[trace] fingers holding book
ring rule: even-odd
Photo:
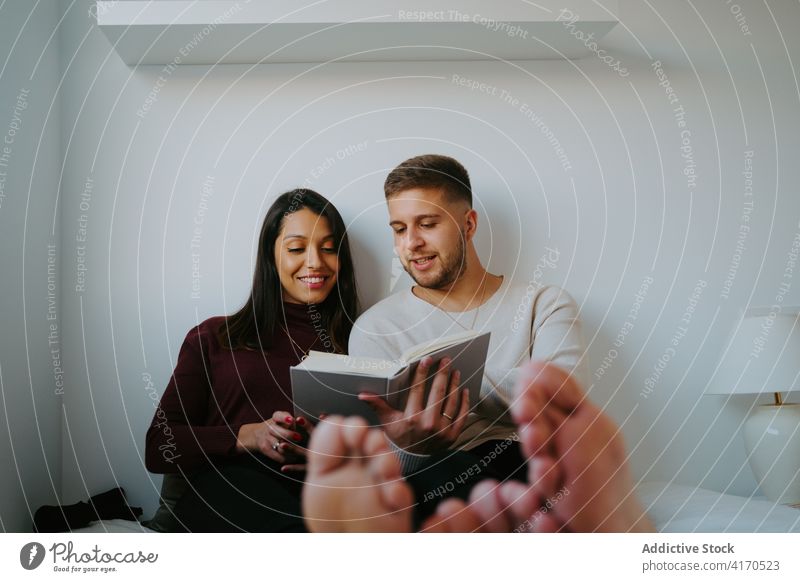
[[[383,428],[390,440],[400,447],[417,454],[429,454],[447,449],[460,435],[466,421],[470,404],[468,391],[460,386],[461,375],[458,370],[452,370],[452,362],[450,358],[442,358],[432,377],[429,373],[434,367],[433,359],[428,357],[421,361],[414,374],[408,393],[408,397],[404,410],[395,410],[379,398],[367,398],[365,394],[359,397],[371,404],[381,419]],[[425,398],[427,384],[430,383],[430,389]]]
[[[455,442],[461,433],[466,423],[470,408],[469,390],[461,387],[460,381],[461,375],[459,371],[455,371],[451,377],[450,387],[446,398],[441,408],[441,417],[450,423],[444,431],[444,437],[449,445]]]
[[[436,450],[447,448],[456,440],[464,426],[469,409],[469,395],[467,390],[461,389],[461,370],[452,370],[452,361],[448,358],[444,358],[441,362],[432,384],[426,407],[422,413],[424,417],[423,425],[431,434],[431,439],[438,442],[440,446]]]

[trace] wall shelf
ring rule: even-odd
[[[313,63],[334,60],[358,61],[513,60],[580,58],[591,54],[582,38],[602,39],[619,21],[590,0],[540,0],[534,3],[521,0],[481,0],[441,1],[331,0],[324,2],[274,0],[116,1],[97,1],[96,11],[98,25],[127,65],[189,64]],[[618,9],[615,0],[603,3],[613,14]],[[562,11],[567,5],[572,15]]]

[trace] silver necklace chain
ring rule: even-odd
[[[482,284],[481,295],[479,304],[475,311],[472,323],[469,327],[466,326],[462,323],[448,311],[434,304],[434,306],[444,313],[455,323],[465,330],[470,331],[474,331],[475,325],[477,321],[479,313],[484,301],[486,291],[487,279],[483,278]]]

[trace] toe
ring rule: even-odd
[[[561,480],[558,464],[550,457],[538,457],[529,461],[528,476],[528,480],[538,495],[543,500],[548,499],[552,497],[556,494],[558,486]]]
[[[480,531],[481,523],[470,507],[466,505],[464,501],[454,498],[450,498],[439,504],[435,513],[424,522],[420,531],[424,533],[468,533]]]
[[[365,455],[365,438],[369,432],[369,428],[366,422],[363,418],[355,416],[346,417],[342,422],[342,436],[349,456],[362,459]]]
[[[343,423],[345,419],[339,416],[332,416],[321,422],[313,431],[308,448],[308,472],[309,476],[326,473],[337,468],[344,462],[347,448],[344,438]]]
[[[551,448],[552,431],[548,422],[543,417],[541,419],[518,427],[518,432],[523,453],[528,459],[536,455],[546,454]]]
[[[519,424],[529,422],[535,418],[542,412],[545,402],[540,386],[543,366],[538,362],[529,362],[527,365],[523,366],[516,385],[516,397],[511,406],[511,411],[515,422]]]
[[[388,509],[395,511],[406,509],[411,507],[414,502],[414,497],[411,488],[402,480],[388,482],[380,485],[380,493],[382,501]]]
[[[424,521],[419,531],[421,533],[452,533],[452,530],[448,526],[448,522],[444,517],[434,514]]]
[[[511,526],[509,531],[519,531],[523,532],[530,531],[532,526],[530,519],[540,508],[541,504],[540,498],[534,488],[527,484],[510,481],[501,485],[498,494],[501,502],[506,508],[506,514]]]
[[[538,514],[533,521],[531,531],[535,533],[557,533],[562,531],[562,526],[554,516],[548,513],[541,514]]]
[[[498,482],[491,480],[484,480],[477,484],[472,490],[470,494],[470,502],[469,506],[481,525],[480,526],[481,531],[496,532],[506,532],[511,531],[512,524],[505,513],[505,508],[498,496]]]
[[[400,464],[397,458],[389,449],[382,431],[373,429],[366,435],[364,446],[364,452],[370,473],[376,482],[383,482],[402,478],[402,473]]]
[[[364,445],[365,452],[369,455],[376,455],[385,452],[391,452],[382,430],[373,428],[368,431]]]
[[[393,453],[386,451],[368,457],[366,462],[371,477],[378,483],[402,479],[402,471],[398,460]]]
[[[515,422],[520,423],[528,422],[534,419],[543,411],[545,407],[556,406],[567,412],[572,411],[583,401],[584,395],[577,382],[564,370],[554,364],[543,362],[529,362],[523,368],[516,386],[517,396],[511,407],[512,414]]]

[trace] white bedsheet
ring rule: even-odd
[[[640,499],[659,532],[681,533],[686,532],[800,532],[800,509],[775,504],[762,497],[742,497],[676,484],[660,482],[645,482],[636,487]],[[116,519],[95,522],[74,532],[99,533],[157,533],[136,522]]]
[[[800,532],[800,510],[792,507],[776,504],[762,497],[742,497],[676,484],[660,482],[647,482],[639,485],[637,489],[640,499],[659,532],[741,532],[745,533],[768,532]]]

